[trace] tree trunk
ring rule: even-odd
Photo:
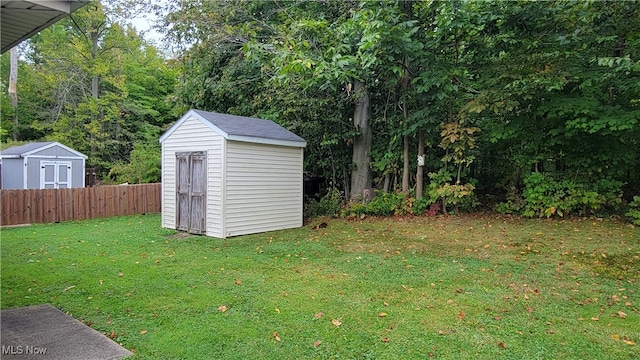
[[[354,167],[351,176],[351,183],[350,190],[351,192],[350,201],[360,201],[362,198],[363,190],[371,186],[370,156],[372,141],[372,132],[369,126],[370,112],[370,96],[365,84],[357,80],[354,83],[354,91],[358,99],[355,107],[353,120],[355,128],[359,131],[359,135],[355,137],[353,145],[353,155],[352,159]]]
[[[99,37],[97,29],[93,29],[91,33],[92,47],[92,53],[91,51],[92,60],[95,60],[97,57],[98,48],[99,42],[98,44]],[[91,91],[93,99],[99,99],[99,77],[97,74],[92,77],[91,86]]]
[[[384,178],[383,192],[388,194],[390,186],[391,182],[391,174],[387,173]]]
[[[403,138],[404,147],[403,156],[403,161],[404,167],[403,165],[402,184],[402,192],[408,192],[409,188],[409,183],[410,161],[409,159],[410,155],[410,140],[408,135],[404,135]]]
[[[17,105],[18,107],[17,88],[18,64],[18,58],[17,47],[10,48],[10,68],[9,83],[8,92],[10,99],[11,105],[14,111],[14,124],[12,137],[14,141],[18,141],[18,112]]]
[[[424,166],[424,158],[425,154],[424,143],[424,132],[422,128],[418,128],[418,157],[419,157],[416,176],[416,199],[421,199],[423,196],[423,188]],[[419,161],[421,157],[422,161]]]

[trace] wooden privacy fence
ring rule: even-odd
[[[160,212],[161,208],[160,192],[161,194],[161,183],[152,184],[101,186],[85,188],[31,190],[0,190],[0,225],[12,225],[32,223],[40,223],[90,219],[95,218]]]

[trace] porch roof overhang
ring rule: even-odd
[[[91,0],[0,0],[0,12],[1,16],[0,23],[1,53],[3,53],[70,14],[74,11],[91,2]]]

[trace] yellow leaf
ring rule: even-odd
[[[615,341],[619,341],[620,340],[620,336],[615,334],[612,334],[611,336]]]
[[[631,340],[625,340],[624,343],[630,346],[635,346],[635,342]]]
[[[140,333],[142,335],[146,334],[148,331],[149,330],[141,330]]]
[[[280,314],[280,310],[277,308],[275,308],[275,312],[279,314]]]
[[[221,312],[225,312],[227,311],[227,307],[224,305],[220,305],[218,309]]]
[[[380,312],[378,315],[378,317],[386,317],[388,314],[384,312]]]
[[[333,326],[338,327],[342,325],[341,321],[337,319],[333,319],[331,322]]]

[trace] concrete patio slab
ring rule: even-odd
[[[0,311],[0,342],[2,349],[1,357],[3,360],[18,359],[22,360],[29,359],[39,360],[54,359],[82,360],[86,359],[99,360],[116,360],[133,354],[99,332],[71,317],[49,304],[44,304]]]

